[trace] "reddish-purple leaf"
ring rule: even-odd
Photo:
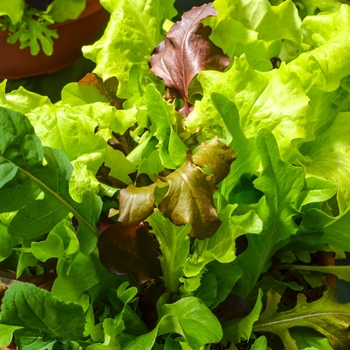
[[[149,227],[147,223],[142,223],[136,226],[130,227],[125,227],[120,221],[118,223],[111,225],[101,233],[98,243],[99,254],[101,262],[109,272],[120,275],[131,273],[134,275],[138,283],[153,282],[159,275],[160,266],[158,258],[159,254],[157,250],[158,246],[157,242],[154,237],[149,231]]]
[[[183,114],[188,115],[190,111],[191,107],[188,101],[188,92],[190,84],[195,75],[204,70],[215,70],[222,71],[230,64],[230,58],[224,54],[222,50],[210,41],[211,28],[202,24],[200,21],[211,16],[216,16],[217,12],[210,3],[199,7],[195,7],[191,10],[184,13],[181,21],[175,23],[166,35],[165,40],[156,47],[150,60],[151,69],[155,75],[163,79],[167,87],[166,99],[181,98],[184,102]]]

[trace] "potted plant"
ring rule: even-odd
[[[10,6],[7,1],[0,1],[0,45],[0,49],[2,53],[0,61],[0,78],[15,79],[47,73],[55,72],[69,65],[81,56],[81,46],[94,42],[107,22],[109,17],[108,12],[103,9],[98,0],[81,0],[77,1],[59,0],[42,1],[38,0],[19,0],[12,2]]]
[[[342,260],[349,249],[350,197],[348,189],[349,151],[350,6],[331,1],[304,17],[291,0],[272,5],[266,1],[239,1],[219,0],[186,12],[180,22],[171,23],[176,13],[171,1],[153,3],[103,0],[102,4],[112,15],[102,37],[95,44],[83,48],[84,55],[97,63],[94,72],[63,88],[61,101],[53,105],[49,99],[22,89],[5,94],[5,82],[0,85],[0,238],[0,281],[3,291],[0,316],[0,347],[7,347],[14,337],[18,349],[150,349],[347,349],[350,320],[349,303],[340,303],[326,273],[349,282],[348,266],[323,266],[318,252],[327,252]]]

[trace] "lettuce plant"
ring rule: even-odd
[[[95,44],[83,48],[84,55],[96,63],[96,69],[80,81],[63,87],[61,101],[54,104],[47,98],[22,89],[5,94],[5,81],[0,86],[0,283],[1,288],[0,347],[8,346],[13,337],[19,349],[85,349],[89,350],[140,349],[346,349],[350,340],[350,303],[339,303],[330,274],[349,282],[349,266],[323,266],[318,262],[322,251],[342,260],[350,249],[350,163],[349,159],[350,61],[350,6],[332,0],[316,1],[218,0],[186,12],[179,23],[170,21],[176,14],[172,1],[140,0],[102,0],[102,4],[112,15],[104,34]]]
[[[86,0],[15,0],[10,2],[6,0],[0,0],[0,29],[9,31],[8,43],[13,44],[19,41],[21,49],[29,47],[32,55],[37,55],[41,50],[47,55],[53,54],[53,39],[58,38],[57,30],[49,27],[52,24],[56,22],[60,23],[72,19],[76,19],[81,13],[85,7]]]

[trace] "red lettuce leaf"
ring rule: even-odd
[[[157,250],[158,246],[157,242],[149,231],[149,225],[146,223],[142,223],[136,226],[130,227],[125,227],[120,221],[110,226],[102,232],[99,238],[98,245],[99,254],[101,262],[110,273],[121,275],[131,273],[135,276],[136,281],[140,284],[145,283],[151,284],[159,276],[160,266],[158,258],[159,254]]]
[[[189,86],[195,75],[204,70],[215,70],[222,71],[230,64],[230,58],[224,54],[222,50],[210,41],[211,28],[202,24],[200,21],[211,16],[216,16],[217,12],[210,3],[199,7],[195,7],[184,14],[181,21],[175,23],[166,35],[165,40],[156,47],[149,62],[152,72],[157,76],[163,79],[167,87],[166,99],[181,98],[184,102],[184,107],[181,111],[184,115],[188,115],[190,111],[190,105],[188,99]]]

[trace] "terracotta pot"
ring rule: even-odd
[[[0,30],[0,78],[7,79],[19,79],[48,73],[52,73],[70,65],[82,56],[81,47],[85,45],[93,43],[109,19],[109,13],[100,5],[99,0],[87,0],[86,7],[78,19],[54,24],[49,27],[57,29],[59,38],[54,40],[54,50],[52,56],[47,56],[42,52],[35,56],[31,56],[29,47],[21,50],[19,43],[13,44],[7,44],[8,33]]]

